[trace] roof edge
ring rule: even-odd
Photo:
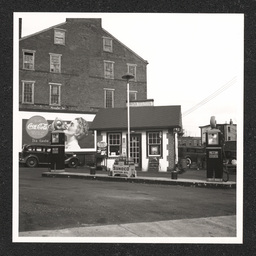
[[[163,126],[159,127],[157,126],[153,127],[155,126],[149,127],[132,127],[131,125],[130,129],[137,130],[152,130],[167,129],[182,128],[180,125],[174,125],[172,126]],[[126,131],[127,129],[127,127],[111,128],[96,128],[90,127],[89,130],[106,131]]]
[[[128,47],[123,43],[120,41],[110,33],[106,30],[103,28],[101,29],[108,34],[108,35],[112,37],[119,43],[126,48],[131,52],[134,54],[140,59],[147,64],[149,64],[147,60],[144,59]]]
[[[67,23],[65,20],[65,22],[55,25],[45,29],[39,31],[32,34],[28,35],[24,37],[22,37],[18,40],[21,41],[28,38],[44,32],[51,29],[56,28],[59,26],[66,24]]]

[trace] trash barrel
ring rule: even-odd
[[[90,167],[90,175],[95,175],[96,173],[96,167]]]
[[[177,179],[178,173],[174,171],[172,172],[171,173],[171,179]]]

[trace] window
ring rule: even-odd
[[[231,129],[229,125],[228,128],[228,132],[231,132]]]
[[[22,103],[27,104],[33,104],[34,102],[34,82],[32,81],[22,81]]]
[[[104,77],[110,79],[114,79],[114,62],[110,61],[104,61]]]
[[[112,39],[111,38],[103,37],[103,50],[107,52],[113,52],[112,41]]]
[[[59,84],[50,84],[50,105],[55,105],[60,106],[60,101],[61,85]]]
[[[121,133],[109,133],[108,136],[108,156],[119,156],[121,153]]]
[[[129,99],[130,101],[134,101],[137,100],[137,91],[130,91],[129,94]]]
[[[132,74],[134,77],[135,78],[130,80],[132,81],[136,81],[136,66],[138,65],[134,64],[127,64],[127,69],[128,73]]]
[[[56,73],[60,73],[61,71],[61,55],[59,54],[54,54],[50,53],[50,72]]]
[[[23,50],[23,69],[32,70],[34,70],[34,65],[35,55],[35,51],[29,50]]]
[[[114,89],[104,89],[104,107],[107,108],[114,108]]]
[[[65,31],[66,30],[56,29],[54,31],[54,44],[66,45],[65,44]]]
[[[148,152],[148,156],[161,156],[162,154],[162,133],[158,131],[154,132],[148,132],[147,135],[147,142]]]

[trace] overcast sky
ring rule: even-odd
[[[147,71],[148,99],[154,99],[155,105],[181,105],[183,116],[183,127],[187,136],[200,136],[199,126],[209,125],[211,116],[215,116],[217,123],[224,123],[232,120],[238,124],[242,121],[243,87],[243,44],[244,18],[242,14],[165,14],[103,13],[16,13],[14,19],[18,24],[18,17],[22,17],[22,36],[26,36],[63,22],[68,18],[102,18],[102,27],[148,62]]]

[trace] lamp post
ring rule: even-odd
[[[132,74],[128,73],[126,75],[122,76],[122,79],[125,79],[127,83],[127,132],[128,136],[127,143],[128,148],[127,146],[128,151],[127,156],[128,156],[128,160],[130,160],[130,108],[129,91],[129,80],[134,78],[134,76]]]

